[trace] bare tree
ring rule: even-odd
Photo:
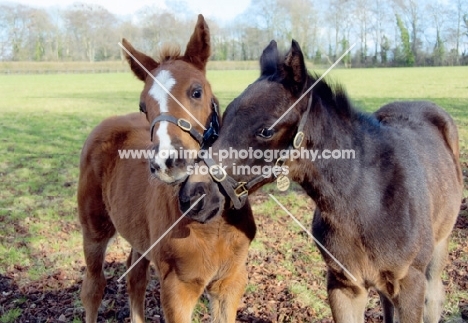
[[[466,20],[464,19],[468,13],[468,3],[463,0],[450,0],[450,17],[448,21],[450,25],[449,28],[450,39],[454,45],[452,55],[455,62],[454,63],[458,65],[460,61],[461,43],[464,36],[464,25],[466,29],[468,26],[465,25]]]
[[[155,6],[149,6],[136,13],[140,21],[140,27],[142,31],[142,40],[143,42],[141,47],[144,51],[149,52],[155,51],[159,47],[166,43],[182,44],[182,40],[188,39],[190,36],[190,30],[192,30],[193,20],[186,21],[178,17],[173,13]]]
[[[325,13],[326,20],[328,21],[330,28],[330,32],[334,34],[333,41],[331,45],[333,51],[332,55],[334,60],[341,54],[344,43],[349,43],[350,39],[350,30],[353,25],[352,18],[352,6],[351,1],[345,0],[329,0],[325,3],[327,7],[322,9]]]
[[[298,0],[294,1],[290,0],[278,0],[278,8],[282,14],[283,18],[283,23],[286,27],[282,33],[283,37],[288,43],[293,38],[299,42],[306,57],[311,58],[317,48],[317,43],[319,19],[316,11],[312,3],[307,0]]]
[[[91,62],[95,61],[97,58],[102,59],[106,59],[110,48],[114,48],[118,40],[115,31],[116,18],[106,9],[98,5],[77,3],[64,12],[64,19],[67,31],[69,31],[68,44],[71,51],[72,58],[78,58],[85,59]]]
[[[29,23],[29,18],[31,10],[30,8],[24,5],[16,4],[18,5],[10,4],[0,4],[0,23],[2,26],[2,40],[4,51],[2,55],[14,61],[21,60],[27,60],[29,55],[25,49],[27,46],[27,35]]]
[[[47,60],[54,60],[56,61],[64,59],[64,37],[66,32],[63,27],[63,12],[57,7],[48,10],[49,20],[51,30],[51,34],[48,40],[48,44],[49,50],[46,57]]]
[[[366,62],[368,51],[368,35],[371,23],[371,19],[372,11],[369,9],[374,1],[366,0],[356,0],[354,3],[354,13],[356,20],[359,24],[359,29],[360,55],[359,59],[361,64],[365,64]]]
[[[25,48],[28,54],[30,60],[40,61],[45,59],[48,52],[52,50],[50,46],[51,42],[54,37],[54,29],[51,23],[50,18],[47,12],[43,9],[39,9],[31,8],[28,15],[27,44]]]
[[[435,29],[435,39],[433,47],[433,65],[443,65],[444,61],[444,57],[446,53],[445,46],[447,30],[445,27],[449,18],[450,12],[447,6],[446,6],[437,0],[433,0],[427,4],[426,10],[433,23],[432,24]]]
[[[133,23],[131,19],[125,19],[119,24],[118,31],[119,37],[119,41],[123,38],[127,39],[138,48],[141,48],[140,44],[140,40],[142,39],[140,27]],[[125,58],[122,51],[120,49],[119,51],[120,59],[124,61]]]
[[[252,0],[251,5],[251,9],[248,11],[252,20],[255,24],[255,26],[266,31],[268,39],[279,39],[280,31],[282,29],[281,25],[284,25],[278,6],[278,0]]]
[[[320,2],[309,0],[252,0],[247,10],[227,25],[219,24],[215,21],[208,22],[212,30],[213,60],[256,60],[270,40],[275,39],[282,48],[289,47],[292,37],[300,43],[306,57],[320,63],[326,58],[330,64],[354,42],[358,41],[360,45],[353,53],[353,63],[365,66],[379,64],[386,65],[403,64],[412,65],[412,56],[417,64],[466,64],[466,48],[468,33],[468,2],[461,0],[328,0]],[[143,8],[130,18],[119,19],[101,6],[77,3],[63,10],[57,8],[44,10],[16,4],[0,3],[0,60],[86,60],[91,61],[121,58],[121,52],[116,43],[123,37],[129,38],[139,48],[149,53],[167,42],[182,43],[190,37],[195,15],[184,0],[168,0],[164,10],[154,5]],[[345,64],[351,63],[349,55],[344,60]],[[370,54],[374,59],[368,60]]]
[[[268,44],[270,40],[275,39],[281,43],[286,40],[281,33],[285,30],[284,19],[281,14],[279,9],[277,0],[253,0],[250,5],[226,30],[226,35],[227,39],[234,37],[235,39],[234,43],[228,40],[232,45],[237,44],[241,46],[241,53],[249,59],[258,59],[264,47]],[[223,46],[228,51],[232,50],[233,46]],[[229,55],[227,57],[233,57]]]
[[[367,11],[369,9],[369,35],[374,48],[373,53],[374,59],[374,63],[380,59],[380,64],[386,64],[387,58],[387,52],[389,49],[392,30],[394,23],[394,15],[391,7],[389,6],[387,1],[381,0],[376,0],[366,4]]]

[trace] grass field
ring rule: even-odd
[[[79,226],[76,219],[76,190],[80,149],[87,135],[100,121],[109,116],[137,111],[142,83],[128,73],[103,74],[0,75],[0,270],[0,275],[11,278],[21,288],[27,290],[28,286],[39,286],[44,290],[65,289],[81,280],[83,262]],[[373,111],[383,104],[395,100],[429,99],[443,107],[454,117],[459,128],[463,164],[467,172],[468,161],[468,67],[445,67],[441,68],[383,69],[338,69],[331,72],[331,78],[344,84],[354,104],[366,111]],[[261,259],[270,252],[273,238],[261,230],[269,225],[264,221],[277,221],[292,229],[287,243],[283,243],[277,251],[285,255],[277,275],[278,284],[284,284],[302,307],[313,307],[318,320],[330,316],[325,300],[323,266],[317,251],[297,227],[276,215],[281,212],[274,202],[257,197],[254,206],[259,224],[259,232],[250,252],[249,267],[263,266]],[[208,70],[208,77],[223,108],[257,77],[258,70]],[[291,208],[291,212],[298,215],[308,228],[310,221],[310,205],[298,199],[299,192],[295,190],[280,196],[280,201]],[[445,322],[453,322],[460,317],[458,304],[468,301],[468,291],[452,286],[448,294]],[[310,289],[311,282],[304,281],[292,261],[290,249],[301,248],[302,262],[311,263],[310,270],[317,272],[316,289]],[[466,232],[453,238],[450,250],[459,250],[459,260],[468,264],[468,250],[466,244]],[[21,314],[21,310],[4,312],[4,304],[0,303],[0,322],[14,322]],[[261,279],[253,276],[247,289],[246,300],[260,292],[256,286]],[[121,252],[127,247],[119,238],[113,247]],[[81,305],[75,292],[74,299],[78,322]],[[58,275],[63,278],[58,282],[52,279]],[[465,186],[464,196],[468,197],[468,190]]]

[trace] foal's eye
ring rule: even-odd
[[[257,132],[257,136],[267,139],[271,138],[273,136],[274,132],[274,130],[273,129],[263,128]]]
[[[202,90],[200,89],[195,89],[194,91],[193,89],[192,95],[191,93],[192,98],[198,99],[201,98],[202,94]]]

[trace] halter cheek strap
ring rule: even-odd
[[[298,130],[294,138],[292,144],[292,148],[290,145],[289,149],[293,148],[298,149],[301,145],[305,136],[305,135],[303,131],[311,108],[312,100],[312,94],[311,94],[308,100],[307,108],[300,121],[298,126]]]
[[[163,113],[158,116],[151,122],[150,129],[150,140],[154,139],[153,138],[154,132],[154,128],[157,123],[162,121],[166,121],[172,123],[176,125],[183,130],[189,133],[199,144],[203,148],[208,148],[217,139],[219,132],[219,115],[218,108],[216,102],[212,98],[212,112],[210,116],[210,122],[208,128],[202,134],[192,127],[192,124],[187,119],[181,118],[177,118],[173,116],[166,113]]]
[[[213,99],[212,102],[212,112],[209,124],[207,129],[204,131],[201,146],[201,150],[211,147],[215,140],[218,138],[219,134],[220,123],[219,122],[219,112],[218,107],[215,101]]]
[[[154,128],[157,123],[162,121],[166,121],[172,123],[176,125],[183,130],[190,133],[191,136],[201,145],[203,141],[203,135],[202,135],[192,127],[192,124],[187,120],[183,118],[177,118],[171,115],[164,113],[162,113],[152,121],[150,128],[150,130],[151,140],[152,140],[154,132]]]

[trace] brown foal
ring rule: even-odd
[[[203,132],[202,125],[192,123],[190,117],[173,98],[174,97],[197,119],[205,122],[210,119],[215,99],[205,75],[206,64],[210,55],[210,33],[203,16],[199,15],[194,32],[183,55],[176,51],[163,50],[158,61],[134,49],[125,39],[122,43],[126,50],[126,57],[134,74],[144,82],[139,109],[146,114],[135,113],[106,119],[92,131],[85,143],[81,154],[78,193],[78,207],[83,236],[84,255],[87,267],[80,296],[86,312],[86,322],[96,322],[106,283],[103,267],[106,249],[109,241],[117,232],[132,245],[132,249],[127,261],[127,266],[131,266],[182,214],[179,209],[178,194],[181,184],[187,176],[186,166],[194,164],[194,159],[182,159],[173,152],[182,149],[200,149],[200,144],[187,129],[188,123],[194,131]],[[189,323],[198,299],[205,289],[210,297],[213,322],[235,322],[236,312],[247,281],[246,261],[249,244],[254,237],[256,228],[250,207],[247,203],[241,210],[226,209],[221,215],[204,224],[213,214],[196,220],[185,217],[126,275],[132,322],[144,322],[144,306],[145,292],[149,277],[149,263],[154,262],[160,281],[162,307],[166,322]],[[153,150],[156,155],[150,161],[143,159],[120,158],[118,151],[129,150]],[[161,115],[170,115],[180,121],[174,124],[166,119],[153,123],[150,140],[150,122]],[[196,208],[203,210],[208,201],[202,200]],[[162,89],[160,83],[170,92],[172,97]],[[210,204],[217,202],[210,199]]]

